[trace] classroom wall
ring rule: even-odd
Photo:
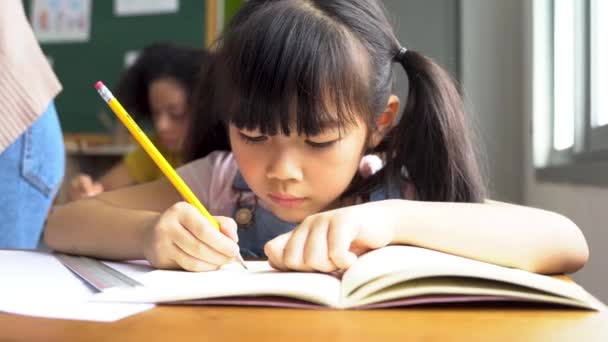
[[[460,77],[459,29],[459,8],[457,0],[385,0],[383,1],[396,34],[401,44],[408,48],[421,52],[430,57],[443,66],[451,73],[457,81]],[[396,64],[396,76],[395,91],[404,104],[407,92],[407,79],[401,67]]]
[[[472,118],[473,127],[479,142],[482,167],[487,180],[490,197],[499,200],[517,203],[523,202],[523,163],[522,122],[523,118],[521,105],[522,99],[521,86],[522,82],[521,35],[521,19],[515,13],[520,13],[521,1],[487,0],[461,0],[461,54],[462,84],[468,111]]]
[[[459,8],[457,0],[385,0],[383,1],[398,38],[402,44],[409,48],[425,53],[444,66],[458,79],[460,71],[459,36]]]
[[[489,168],[489,177],[493,179],[491,186],[494,197],[558,212],[571,218],[583,231],[590,246],[591,254],[590,260],[584,269],[572,275],[575,280],[603,301],[608,301],[608,276],[606,271],[608,259],[608,232],[605,228],[608,217],[606,206],[608,202],[608,188],[578,186],[571,184],[554,184],[542,183],[535,179],[532,157],[532,80],[531,11],[532,1],[522,0],[461,0],[462,81],[464,90],[487,145],[487,156]]]

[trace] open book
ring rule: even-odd
[[[179,271],[153,270],[138,279],[144,286],[130,287],[114,287],[94,295],[93,300],[117,302],[256,305],[311,308],[315,307],[348,308],[369,308],[403,306],[428,303],[443,303],[485,301],[510,302],[514,301],[547,303],[598,310],[605,306],[575,283],[524,271],[494,265],[422,248],[407,246],[389,246],[364,254],[341,277],[331,274],[275,271],[264,261],[247,261],[248,272],[236,264],[227,265],[218,271],[199,273]]]

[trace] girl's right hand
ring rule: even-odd
[[[216,229],[196,208],[185,202],[178,202],[162,213],[154,225],[145,233],[143,250],[145,258],[155,267],[165,269],[174,269],[179,268],[189,271],[197,272],[215,270],[221,266],[234,260],[239,254],[237,227],[236,222],[231,218],[218,216],[214,217],[220,225],[220,230]]]

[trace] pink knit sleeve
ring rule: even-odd
[[[1,0],[0,5],[0,153],[6,148],[44,113],[51,101],[59,92],[62,88],[49,63],[41,49],[29,24],[25,14],[22,1],[12,0]]]

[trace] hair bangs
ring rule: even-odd
[[[367,79],[368,70],[366,53],[350,33],[334,20],[308,3],[286,1],[259,10],[227,31],[222,40],[223,50],[232,52],[220,58],[220,62],[225,67],[224,74],[227,80],[228,112],[225,119],[240,128],[254,130],[270,135],[283,134],[288,135],[293,131],[300,135],[314,136],[328,129],[341,130],[357,123],[358,117],[367,117],[370,111],[369,89]]]

